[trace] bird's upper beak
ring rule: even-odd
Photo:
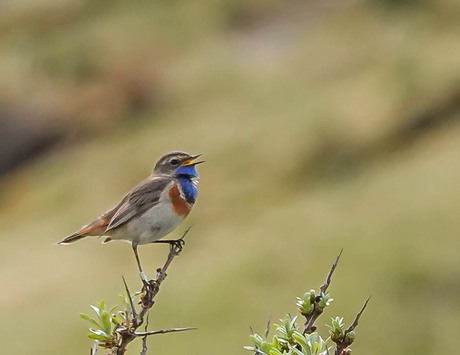
[[[201,161],[195,162],[195,160],[199,157],[203,155],[204,154],[198,154],[193,156],[192,156],[186,160],[181,164],[181,166],[185,166],[196,165],[204,162],[205,161]]]

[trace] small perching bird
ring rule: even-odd
[[[173,152],[165,155],[158,160],[150,176],[130,191],[117,206],[101,215],[95,221],[84,226],[78,231],[62,240],[57,244],[69,244],[89,236],[106,236],[103,243],[113,240],[123,240],[131,242],[142,279],[145,280],[137,250],[138,245],[157,242],[171,243],[176,244],[177,240],[158,241],[171,232],[187,217],[197,198],[198,176],[195,167],[204,161],[195,161],[203,154],[193,155],[183,152]]]

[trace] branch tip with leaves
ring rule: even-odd
[[[316,295],[315,290],[311,290],[304,295],[302,299],[298,297],[298,302],[299,310],[305,319],[303,334],[311,334],[316,330],[316,326],[314,326],[314,323],[317,319],[323,312],[324,308],[328,306],[334,300],[328,295],[330,294],[326,292],[331,282],[332,276],[337,266],[341,256],[343,252],[343,249],[341,249],[335,261],[332,265],[326,277],[324,284],[320,287],[320,291],[318,295]]]
[[[263,337],[251,331],[250,337],[255,346],[246,346],[245,349],[252,351],[259,355],[329,355],[332,348],[331,342],[335,343],[335,355],[348,355],[352,352],[349,346],[354,342],[355,336],[354,331],[370,299],[368,298],[352,324],[346,329],[342,317],[338,317],[332,318],[332,324],[328,325],[329,329],[329,336],[324,339],[316,332],[317,327],[313,324],[323,312],[326,307],[330,305],[333,300],[330,296],[327,290],[330,285],[332,276],[337,266],[343,251],[341,250],[330,270],[323,285],[319,289],[318,293],[313,289],[305,293],[302,297],[298,297],[296,303],[299,313],[306,319],[302,331],[297,324],[297,316],[286,315],[279,324],[275,324],[276,334],[268,341],[268,330]]]
[[[112,355],[121,355],[125,354],[128,345],[137,338],[142,338],[142,346],[141,355],[147,354],[147,337],[153,335],[180,332],[196,329],[191,327],[173,328],[148,331],[149,311],[154,305],[154,300],[160,289],[161,284],[166,278],[168,269],[175,257],[179,255],[185,245],[184,238],[191,228],[188,228],[181,238],[175,241],[170,241],[170,250],[164,265],[156,270],[156,278],[146,282],[141,278],[143,285],[141,290],[132,296],[125,278],[122,276],[126,296],[120,296],[123,304],[122,310],[114,311],[119,307],[117,306],[107,311],[104,301],[99,302],[96,306],[91,306],[96,314],[96,319],[92,318],[85,314],[79,315],[84,319],[90,322],[96,328],[90,328],[90,332],[89,337],[96,340],[91,350],[90,355],[96,355],[99,346],[110,349]],[[139,300],[140,309],[136,310],[134,299],[136,296]],[[144,331],[140,332],[137,330],[145,323]]]
[[[354,330],[358,325],[359,320],[367,306],[370,299],[370,297],[368,297],[363,306],[356,316],[352,324],[345,330],[343,330],[343,318],[336,317],[336,318],[332,320],[333,325],[330,328],[331,338],[334,343],[336,343],[336,348],[335,355],[347,355],[351,354],[351,349],[348,347],[355,341],[355,334]],[[339,320],[340,325],[334,328],[334,321]]]

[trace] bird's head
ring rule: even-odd
[[[203,154],[191,155],[184,152],[173,152],[167,154],[160,158],[153,169],[153,173],[157,175],[183,175],[187,176],[191,178],[197,178],[198,174],[196,171],[195,166],[199,164],[204,162],[195,160]]]

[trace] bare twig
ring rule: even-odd
[[[343,355],[347,353],[347,348],[353,343],[354,339],[354,337],[350,337],[349,335],[358,325],[359,320],[361,316],[366,308],[370,299],[370,297],[368,297],[363,306],[357,315],[356,315],[355,319],[351,325],[344,331],[344,335],[342,339],[335,341],[333,342],[335,342],[337,346],[336,348],[335,355]]]
[[[146,355],[148,349],[147,344],[147,336],[146,334],[143,338],[142,343],[143,344],[142,349],[140,355]],[[147,316],[145,325],[144,329],[146,333],[147,332],[149,323],[149,317],[150,313],[147,313]]]
[[[122,276],[123,281],[125,288],[126,293],[128,297],[130,303],[133,320],[137,318],[137,314],[135,309],[131,294],[130,293],[127,283],[124,277]]]
[[[271,314],[267,321],[265,334],[264,337],[267,338],[269,334],[270,330],[271,322],[272,315]]]
[[[156,278],[145,283],[141,291],[140,304],[140,311],[136,312],[130,292],[124,277],[123,280],[130,304],[132,313],[132,319],[128,320],[126,325],[119,326],[115,331],[119,336],[119,341],[115,345],[111,347],[112,355],[123,355],[126,351],[127,345],[135,339],[139,337],[143,337],[143,346],[141,355],[145,355],[147,350],[146,337],[151,335],[190,330],[196,328],[175,328],[163,330],[147,331],[148,319],[148,313],[154,304],[154,300],[160,289],[161,284],[165,279],[167,275],[166,273],[170,265],[174,259],[182,251],[184,238],[190,229],[189,227],[177,243],[170,243],[170,250],[166,261],[162,267],[157,269]],[[144,324],[144,318],[146,323],[145,332],[137,332],[137,329]]]
[[[330,284],[332,275],[334,272],[337,266],[341,256],[343,252],[343,248],[342,248],[339,253],[328,274],[326,278],[325,282],[320,288],[321,293],[325,293]]]
[[[320,304],[321,298],[326,292],[330,284],[332,276],[337,266],[343,251],[341,248],[340,252],[327,275],[326,279],[324,283],[320,288],[320,294],[314,300],[313,305],[314,307],[312,312],[308,314],[304,315],[306,319],[304,326],[303,334],[311,334],[316,330],[316,326],[314,326],[314,323],[317,319],[322,313],[324,309]]]
[[[135,335],[141,337],[145,337],[150,335],[163,334],[173,332],[179,332],[191,330],[195,330],[198,328],[190,327],[186,327],[184,328],[174,328],[162,330],[149,331],[141,332],[136,332]]]
[[[350,326],[345,332],[345,334],[347,334],[355,329],[358,325],[359,320],[361,316],[366,308],[371,297],[369,296],[365,302],[363,306],[359,312],[356,316],[354,322]]]

